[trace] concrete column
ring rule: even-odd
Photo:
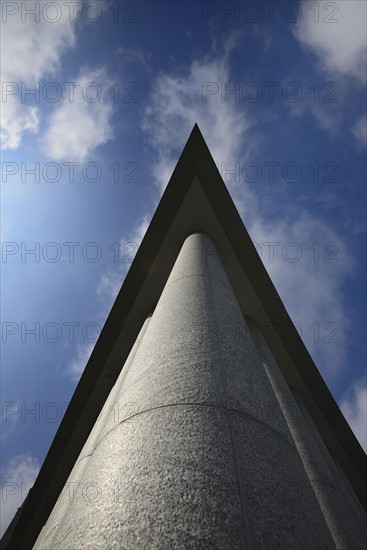
[[[65,486],[56,503],[34,546],[34,550],[50,550],[53,546],[53,541],[67,511],[72,502],[77,491],[83,491],[81,484],[81,478],[91,456],[95,449],[102,431],[108,418],[116,416],[116,399],[131,363],[138,347],[139,346],[150,320],[150,315],[144,323],[121,372],[110,393],[74,466],[69,476]],[[131,408],[127,408],[126,415],[130,412]]]
[[[249,326],[273,390],[286,420],[296,446],[335,545],[337,549],[349,550],[366,548],[367,544],[364,533],[365,527],[360,521],[357,511],[348,494],[343,481],[337,471],[334,463],[303,404],[296,399],[291,392],[262,335],[259,327],[252,321]]]
[[[295,398],[301,410],[316,443],[325,460],[333,480],[333,485],[337,488],[339,499],[343,498],[343,512],[339,519],[342,523],[349,537],[353,536],[355,537],[360,536],[360,540],[364,541],[364,547],[367,547],[367,519],[366,514],[343,471],[337,461],[331,456],[322,439],[313,421],[303,403],[299,395],[295,392]],[[345,514],[345,508],[349,511]]]
[[[262,549],[332,550],[335,546],[288,426],[213,243],[204,234],[194,234],[186,239],[116,399],[122,410],[127,403],[135,403],[137,408],[118,422],[108,419],[81,478],[81,485],[95,484],[101,491],[94,498],[78,492],[53,540],[52,550],[102,549],[157,550],[216,548],[257,550]]]

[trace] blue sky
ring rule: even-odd
[[[2,204],[2,435],[2,481],[14,484],[3,486],[2,532],[33,483],[94,344],[194,123],[198,123],[246,226],[285,305],[321,373],[363,447],[366,448],[365,293],[366,237],[365,216],[366,142],[366,3],[362,1],[247,2],[111,1],[39,2],[39,13],[29,13],[37,2],[2,3]]]

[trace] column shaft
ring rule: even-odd
[[[53,540],[53,550],[102,549],[197,549],[201,548],[322,550],[336,548],[289,428],[213,243],[204,234],[195,234],[186,239],[116,399],[122,411],[128,403],[136,403],[135,409],[118,421],[107,420],[81,479],[82,486],[95,483],[102,490],[92,499],[78,491]]]
[[[335,545],[338,550],[365,549],[366,542],[362,533],[363,528],[356,516],[351,513],[350,501],[344,489],[344,482],[337,471],[335,466],[311,419],[303,406],[299,407],[298,403],[290,390],[261,333],[260,328],[252,321],[251,330],[266,372],[283,413],[309,479]]]

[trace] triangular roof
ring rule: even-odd
[[[6,538],[11,541],[9,547],[20,548],[26,539],[28,546],[32,546],[55,503],[102,407],[122,368],[134,341],[146,317],[155,307],[184,240],[193,232],[206,232],[216,245],[221,257],[225,256],[224,266],[243,313],[253,318],[262,326],[273,325],[274,330],[268,344],[290,387],[296,389],[312,418],[318,413],[317,428],[333,457],[338,461],[363,505],[366,504],[365,455],[306,349],[266,271],[215,164],[198,126],[195,124],[127,275],[76,389],[34,485],[20,513],[10,527]],[[281,338],[284,327],[288,327],[286,342]]]

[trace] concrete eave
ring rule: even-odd
[[[195,125],[163,195],[83,373],[34,485],[20,512],[13,520],[3,538],[3,548],[11,549],[32,548],[58,497],[100,411],[123,366],[135,339],[146,317],[155,307],[181,247],[187,236],[198,231],[207,233],[216,245],[244,315],[252,317],[262,327],[275,327],[270,337],[264,330],[264,336],[289,385],[302,399],[331,454],[337,459],[360,501],[366,508],[366,456],[346,421],[302,341],[268,275],[219,173],[197,125]],[[286,342],[282,337],[285,326],[287,335]]]

